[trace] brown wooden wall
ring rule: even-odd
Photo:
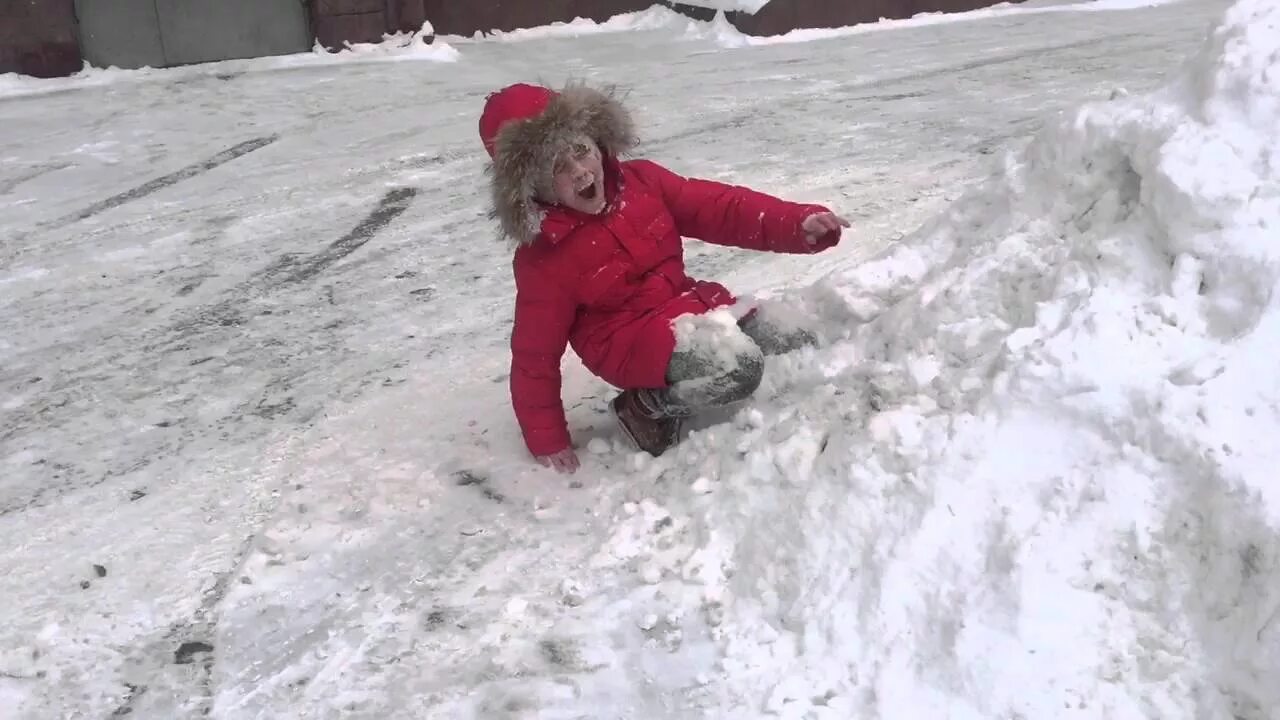
[[[834,28],[876,21],[882,18],[899,19],[926,12],[961,12],[989,6],[1001,0],[772,0],[754,15],[743,13],[726,13],[727,19],[742,32],[750,35],[765,36],[782,34],[800,28]],[[714,15],[713,11],[681,5],[677,2],[672,5],[680,11],[700,19],[708,19]]]
[[[0,73],[17,72],[38,77],[52,77],[69,75],[80,70],[82,65],[72,0],[0,0]]]
[[[438,34],[471,35],[477,31],[500,30],[506,31],[543,25],[557,21],[567,21],[580,17],[601,21],[618,14],[642,10],[657,4],[659,0],[493,0],[485,2],[450,0],[425,0],[427,15]]]
[[[317,39],[323,46],[332,50],[340,49],[344,42],[378,42],[384,33],[411,32],[420,29],[427,17],[424,0],[311,0],[312,29]]]

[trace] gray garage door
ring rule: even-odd
[[[159,67],[231,59],[295,53],[310,50],[313,41],[303,0],[75,0],[83,56],[94,66],[101,67],[113,65],[121,68]]]

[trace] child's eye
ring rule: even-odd
[[[583,143],[574,144],[573,151],[576,158],[585,158],[590,152],[590,147]]]

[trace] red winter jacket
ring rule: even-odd
[[[513,262],[517,294],[511,343],[512,361],[510,384],[513,406],[528,449],[537,457],[554,453],[571,446],[561,394],[561,361],[567,345],[571,345],[590,371],[619,388],[662,387],[675,342],[671,321],[679,315],[704,312],[736,301],[721,284],[693,280],[684,273],[682,236],[745,249],[798,254],[820,252],[838,243],[839,233],[830,233],[811,246],[800,223],[811,214],[828,211],[824,206],[788,202],[752,190],[705,180],[684,178],[653,162],[644,160],[618,162],[606,157],[606,193],[610,201],[603,214],[592,216],[559,206],[548,206],[537,240],[516,250]]]

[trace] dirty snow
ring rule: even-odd
[[[1225,4],[1190,1],[1109,15],[1031,13],[730,53],[665,31],[468,45],[459,63],[360,63],[210,74],[156,71],[132,81],[0,101],[0,468],[0,716],[20,718],[543,718],[1150,717],[1260,720],[1277,716],[1277,492],[1264,472],[1277,461],[1276,287],[1277,157],[1277,11],[1260,0],[1242,0],[1194,62],[1179,69]],[[486,92],[554,62],[567,73],[628,85],[648,154],[678,169],[837,207],[855,223],[839,249],[814,257],[764,256],[689,243],[690,269],[739,291],[792,300],[823,321],[824,346],[770,359],[762,392],[747,407],[697,422],[687,443],[659,460],[628,452],[604,410],[611,392],[567,359],[564,394],[584,468],[572,478],[545,471],[525,456],[505,395],[511,286],[508,255],[485,218],[483,160],[474,120]]]

